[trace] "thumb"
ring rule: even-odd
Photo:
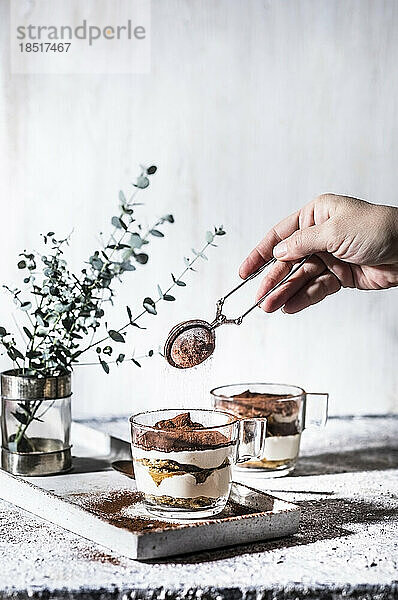
[[[273,249],[273,253],[274,257],[280,260],[293,260],[301,258],[315,252],[327,251],[329,239],[329,229],[326,223],[312,226],[302,229],[297,230],[291,235],[277,244]]]

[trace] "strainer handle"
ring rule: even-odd
[[[211,325],[211,329],[217,327],[223,324],[233,324],[240,325],[245,317],[263,302],[264,299],[287,281],[294,273],[298,271],[301,267],[311,256],[311,254],[301,260],[286,276],[265,294],[251,307],[239,317],[233,319],[229,319],[224,315],[222,314],[222,310],[225,300],[249,281],[257,276],[267,268],[267,267],[276,262],[276,258],[273,258],[268,261],[244,280],[217,302],[216,318]]]
[[[261,304],[266,297],[267,297],[288,280],[293,274],[299,270],[310,257],[310,255],[300,261],[285,277],[266,293],[250,308],[239,318],[242,320],[252,311]]]
[[[249,281],[253,279],[263,272],[267,267],[276,262],[276,260],[278,259],[272,258],[242,281],[234,288],[224,296],[221,300],[224,301]]]

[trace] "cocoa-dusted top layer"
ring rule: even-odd
[[[206,429],[202,424],[192,421],[189,411],[186,413],[182,413],[171,419],[161,420],[154,425],[154,429],[149,430],[138,436],[133,442],[134,445],[150,450],[157,450],[167,452],[177,451],[198,450],[212,449],[228,445],[231,443],[226,436],[215,430]]]
[[[189,412],[185,412],[187,413],[182,413],[170,419],[161,420],[156,423],[154,427],[157,429],[166,430],[185,429],[203,429],[204,426],[200,423],[191,421],[191,417]]]
[[[295,400],[287,400],[294,397],[290,394],[274,394],[251,392],[249,389],[239,394],[224,399],[220,398],[218,401],[218,407],[223,407],[240,417],[250,418],[257,417],[266,417],[275,414],[285,417],[296,415],[299,410],[299,403]]]

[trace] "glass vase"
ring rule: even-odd
[[[1,462],[2,468],[15,475],[36,476],[53,474],[68,471],[72,465],[70,439],[71,417],[71,374],[44,378],[27,376],[18,371],[11,370],[1,373],[1,398],[2,406],[1,415],[2,449]]]

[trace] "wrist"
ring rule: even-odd
[[[386,261],[385,262],[389,264],[394,264],[398,263],[398,207],[388,206],[383,206],[384,220],[384,224],[385,230],[387,234],[387,242],[389,251],[387,251]]]

